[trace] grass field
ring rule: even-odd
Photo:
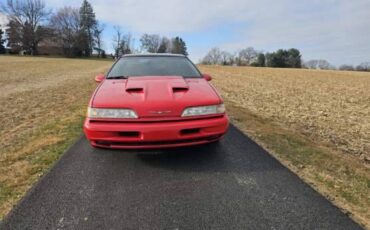
[[[11,208],[38,179],[59,157],[81,133],[81,126],[89,98],[96,85],[94,78],[95,74],[105,72],[112,62],[84,60],[19,57],[0,56],[0,124],[0,217],[4,216]]]
[[[365,226],[370,227],[370,174],[369,170],[370,150],[370,73],[259,68],[200,66],[203,72],[211,74],[214,78],[212,82],[219,90],[224,98],[233,122],[247,134],[268,150],[277,158],[323,194]],[[11,208],[25,193],[51,166],[81,133],[82,122],[89,98],[96,85],[93,79],[97,73],[105,72],[112,63],[108,61],[0,56],[0,141],[0,217],[8,213]]]

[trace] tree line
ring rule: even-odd
[[[168,38],[165,36],[161,37],[160,35],[156,34],[143,34],[140,38],[140,44],[141,42],[140,50],[135,49],[134,40],[130,33],[124,34],[119,26],[114,26],[115,34],[113,40],[113,45],[114,55],[117,56],[128,54],[141,52],[156,53],[167,53],[182,54],[188,57],[187,47],[185,41],[181,38],[177,36],[173,38]]]
[[[106,57],[102,35],[106,26],[97,20],[93,7],[87,0],[83,0],[80,8],[66,6],[59,9],[54,12],[46,6],[42,0],[7,0],[7,2],[0,5],[0,12],[4,13],[8,19],[8,23],[5,31],[0,29],[0,53],[39,55],[51,53],[55,55],[61,55],[69,57],[89,57],[94,54],[99,57]],[[128,33],[123,33],[120,27],[114,26],[115,34],[112,40],[112,44],[115,56],[131,53],[138,52],[165,53],[164,52],[188,55],[186,44],[182,38],[178,37],[170,38],[164,37],[154,34],[143,34],[140,39],[141,45],[139,49],[135,48],[134,43],[134,38]]]
[[[260,51],[255,50],[253,47],[249,47],[245,48],[233,53],[214,47],[200,60],[200,64],[211,65],[226,65],[243,66],[266,67],[293,68],[319,69],[326,70],[333,70],[338,69],[326,60],[322,59],[316,59],[305,61],[302,60],[302,56],[299,50],[294,48],[288,49],[280,49],[274,52],[269,52],[265,53]],[[357,66],[347,65],[343,65],[339,66],[338,70],[355,71],[370,71],[370,62],[364,62]]]
[[[205,56],[201,61],[202,64],[207,64],[230,65],[247,66],[266,67],[271,67],[294,68],[301,68],[302,64],[301,55],[299,50],[293,48],[288,50],[280,49],[275,52],[267,53],[260,52],[251,47],[246,48],[234,53],[231,53],[227,51],[222,51],[217,47],[211,49]]]

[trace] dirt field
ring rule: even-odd
[[[233,122],[247,134],[273,153],[277,158],[305,180],[365,226],[370,227],[370,174],[369,170],[370,150],[370,73],[258,68],[201,66],[202,72],[211,74],[214,78],[212,82],[222,93]],[[0,56],[0,207],[0,220],[38,179],[81,134],[81,127],[89,98],[96,85],[93,79],[97,73],[105,72],[113,62],[88,60],[17,57]]]

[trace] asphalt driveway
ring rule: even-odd
[[[163,229],[342,229],[361,229],[358,225],[271,156],[232,125],[225,139],[217,146],[206,146],[160,151],[147,151],[143,152],[96,149],[92,148],[84,137],[78,140],[63,156],[54,167],[28,194],[2,223],[0,229]]]

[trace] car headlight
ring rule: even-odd
[[[136,112],[130,109],[109,109],[93,108],[89,107],[87,116],[90,118],[138,118]]]
[[[224,104],[217,104],[219,105],[201,106],[193,107],[189,107],[184,110],[182,114],[183,117],[190,116],[208,115],[215,114],[221,114],[225,113],[225,108]]]

